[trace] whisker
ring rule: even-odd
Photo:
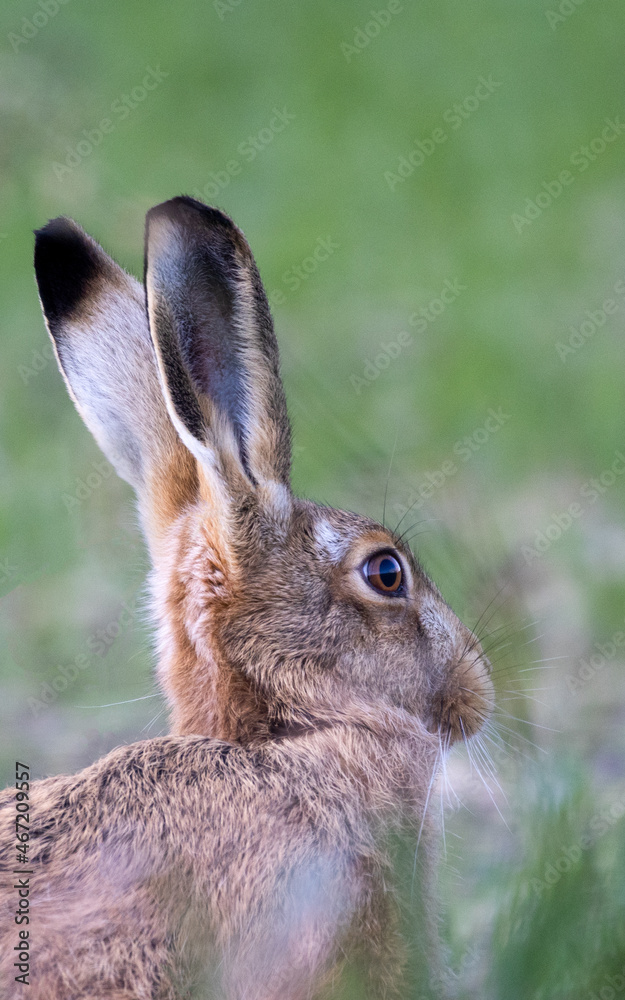
[[[508,830],[510,829],[495,799],[491,789],[484,777],[480,769],[471,753],[465,731],[464,725],[460,716],[458,716],[463,735],[464,740],[470,760],[473,764],[477,773],[481,780],[494,806],[502,821]]]
[[[413,531],[413,529],[420,525],[434,523],[438,523],[441,519],[429,518],[424,518],[412,524],[400,534],[396,536],[398,542],[408,544],[410,543],[406,539],[409,533]],[[434,529],[422,529],[421,534]]]
[[[445,859],[447,858],[447,848],[445,834],[445,821],[444,810],[443,787],[444,778],[440,785],[440,798],[441,820],[441,827],[443,844],[443,848]],[[440,726],[439,724],[438,731],[439,751],[441,759],[441,766],[444,776],[445,770],[443,748],[441,736]]]
[[[533,763],[534,759],[525,754],[523,750],[504,739],[500,733],[493,727],[489,719],[482,725],[481,735],[489,741],[496,749],[510,759],[512,755],[509,751],[511,751],[515,754],[519,754],[525,757],[525,759]]]
[[[488,750],[481,740],[479,734],[475,734],[472,738],[474,741],[476,753],[479,751],[481,761],[487,772],[490,776],[503,796],[507,804],[508,801],[507,797],[496,776],[494,764],[491,759]]]
[[[498,647],[492,647],[484,650],[485,655],[492,657],[499,653],[501,650],[510,646],[517,646],[513,639],[508,642]],[[493,668],[493,674],[498,673],[502,674],[507,670],[515,669],[515,665],[503,663]],[[533,638],[517,645],[519,649],[520,649],[543,637],[542,635]],[[530,662],[533,664],[542,662],[538,660]]]
[[[91,709],[99,709],[119,706],[153,698],[161,697],[160,691],[152,694],[146,695],[117,702],[100,705],[77,705],[76,708]]]
[[[483,631],[498,609],[496,607],[487,620],[483,622],[483,627],[479,635],[474,628],[474,636],[465,647],[463,656],[469,655],[478,645],[482,645],[482,652],[486,655],[498,652],[502,648],[504,643],[510,644],[523,631],[535,623],[531,622],[521,627],[509,623],[505,623],[486,632]],[[487,646],[488,640],[495,640]]]
[[[561,655],[544,658],[532,661],[533,663],[538,664],[542,664],[565,659],[570,659],[570,656],[567,654],[563,654]]]
[[[563,654],[565,655],[553,657],[532,661],[533,664],[542,665],[554,660],[570,659],[569,655]],[[533,667],[526,667],[518,672],[525,672],[535,668]],[[558,669],[554,666],[549,667],[545,667],[545,669]]]
[[[506,581],[498,590],[475,623],[471,630],[474,634],[483,623],[485,616],[502,593],[510,584]]]
[[[505,663],[497,664],[492,668],[491,675],[499,680],[502,677],[514,671],[520,672],[520,669],[523,663],[517,662],[518,663],[507,664]],[[534,670],[538,670],[537,666]]]
[[[519,675],[528,672],[542,672],[542,670],[557,669],[559,665],[555,665],[543,667],[541,666],[528,667],[521,669],[521,664],[517,663],[495,668],[491,671],[491,675],[495,681],[500,681],[505,678],[510,679],[518,678],[520,681],[521,679]]]
[[[504,690],[502,693],[513,694],[520,694],[542,692],[553,691],[555,687],[554,685],[549,685],[545,687],[526,688],[524,687],[517,689]]]
[[[386,509],[388,490],[392,467],[397,445],[399,429],[399,419],[398,421],[395,436],[386,482],[384,496],[383,507],[382,526],[386,527],[385,519],[386,515]]]
[[[432,789],[438,768],[438,751],[429,783],[424,806],[422,818],[418,833],[414,859],[412,879],[412,885],[411,892],[414,893],[418,849],[422,835],[431,794]]]
[[[539,620],[533,620],[521,626],[506,623],[491,630],[489,633],[482,635],[481,640],[483,645],[490,639],[494,637],[499,632],[505,632],[497,641],[514,640],[523,632],[530,628],[534,627],[539,624]],[[532,639],[519,644],[522,646],[526,645]],[[505,634],[506,630],[509,634]]]
[[[548,752],[523,734],[507,726],[499,720],[491,720],[492,724],[506,731],[516,738],[522,740],[547,756]]]
[[[555,729],[538,723],[532,720],[532,721],[516,717],[505,711],[500,711],[496,709],[493,709],[493,714],[498,714],[515,721],[551,732],[560,734],[562,730]]]
[[[484,630],[500,608],[497,602],[502,594],[509,586],[509,582],[504,582],[495,594],[475,623],[471,629],[474,638],[470,639],[462,654],[464,656],[474,648],[478,642],[485,640]],[[482,635],[478,635],[481,630]],[[504,627],[500,625],[499,629]]]
[[[421,499],[422,497],[418,496],[413,502],[407,509],[395,526],[393,533],[398,536],[398,530],[401,524],[404,519]]]
[[[153,717],[153,719],[143,727],[141,731],[142,733],[150,729],[153,724],[164,714],[166,710],[166,705]]]
[[[455,808],[459,808],[462,805],[459,797],[449,782],[447,768],[447,757],[449,752],[451,737],[451,733],[448,732],[445,743],[445,752],[443,756],[442,769],[445,786],[445,791],[448,803],[450,808],[454,809],[454,803],[451,801],[450,792],[454,795],[456,802]]]
[[[486,657],[501,653],[502,650],[508,648],[514,644],[514,639],[509,639],[508,641],[498,640],[498,644],[487,646],[483,645],[482,651]]]
[[[400,537],[401,543],[410,547],[415,538],[428,532],[433,529],[422,529],[419,531],[415,532],[406,538],[403,535]]]
[[[528,700],[546,708],[547,707],[547,703],[530,695],[523,691],[518,691],[516,692],[510,692],[510,697],[499,699],[499,703],[505,703],[511,701],[515,701],[523,699]]]
[[[492,733],[491,741],[502,748],[505,746],[516,751],[517,748],[511,743],[507,741],[503,735],[497,730],[497,724],[489,717],[484,721],[481,732],[485,734]]]
[[[523,646],[528,645],[534,642],[536,642],[543,638],[546,634],[547,633],[542,633],[538,635],[531,638],[531,639],[527,640],[522,644]]]

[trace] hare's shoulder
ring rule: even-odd
[[[156,850],[164,863],[169,853],[196,843],[226,815],[262,799],[262,773],[255,755],[241,747],[202,737],[163,737],[119,747],[76,774],[56,776],[33,781],[29,788],[28,849],[30,862],[55,867],[73,857],[77,868],[84,863],[89,869],[96,854],[109,853],[125,843],[134,851],[145,850],[149,856]],[[15,838],[15,788],[9,787],[0,793],[0,855],[12,850]]]
[[[260,838],[268,837],[277,852],[324,843],[353,839],[354,816],[344,817],[350,811],[349,796],[338,797],[325,767],[313,756],[293,752],[283,745],[252,748],[200,736],[167,736],[118,747],[77,774],[51,777],[30,783],[29,860],[60,871],[69,862],[90,871],[98,856],[142,855],[151,869],[165,869],[174,858],[207,859],[210,854],[213,867],[222,853],[225,859],[252,851]],[[15,823],[15,789],[7,788],[0,798],[0,851],[14,842],[9,830]]]
[[[31,833],[37,836],[70,823],[75,826],[81,822],[92,822],[115,816],[118,820],[131,818],[138,812],[146,822],[156,814],[167,812],[177,801],[181,804],[199,798],[207,807],[213,788],[219,798],[219,788],[241,784],[249,789],[259,773],[257,756],[241,747],[205,737],[162,737],[118,747],[76,774],[52,776],[31,782],[28,793]],[[0,792],[0,823],[9,825],[15,818],[16,788],[10,785]]]

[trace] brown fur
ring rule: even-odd
[[[289,489],[290,433],[278,370],[277,346],[262,286],[245,238],[223,214],[182,197],[149,212],[146,247],[146,282],[150,331],[122,320],[117,305],[107,328],[105,302],[124,281],[136,302],[136,287],[74,223],[51,224],[36,262],[42,302],[72,394],[103,448],[136,487],[153,562],[151,582],[159,651],[158,677],[172,708],[173,736],[118,749],[77,776],[47,779],[32,786],[33,953],[31,997],[51,999],[216,996],[237,1000],[303,1000],[334,988],[346,959],[368,968],[371,996],[389,996],[398,988],[403,961],[388,844],[392,832],[402,830],[416,846],[430,786],[446,745],[477,730],[491,707],[489,667],[476,639],[455,617],[400,537],[369,519],[295,498]],[[373,588],[362,570],[371,556],[389,548],[402,565],[403,590],[392,597]],[[11,865],[13,794],[0,797],[0,843],[6,865]],[[10,953],[13,891],[5,877],[0,898],[7,919],[3,955]],[[4,958],[5,997],[21,996]],[[81,280],[75,289],[58,261],[70,260]],[[98,288],[97,311],[80,303]],[[145,351],[146,334],[152,337],[156,355]],[[90,343],[99,384],[89,370]]]
[[[50,778],[33,784],[31,800],[31,917],[32,959],[30,988],[12,984],[12,879],[2,879],[2,996],[51,1000],[83,997],[170,998],[184,996],[179,983],[187,976],[200,983],[209,975],[217,978],[219,995],[247,998],[310,996],[311,982],[343,962],[342,948],[350,938],[366,932],[386,966],[371,970],[383,991],[397,973],[393,927],[380,926],[386,898],[380,883],[391,876],[379,841],[408,814],[417,821],[424,804],[423,780],[433,766],[434,744],[406,712],[369,716],[368,708],[352,705],[347,722],[244,748],[199,737],[168,737],[119,748],[75,777]],[[0,840],[4,870],[12,866],[14,805],[11,789],[0,794]]]

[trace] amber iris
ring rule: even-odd
[[[402,590],[403,575],[401,565],[395,556],[389,552],[382,552],[370,558],[364,567],[365,576],[370,585],[380,592],[394,595]]]

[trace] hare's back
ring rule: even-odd
[[[305,789],[274,755],[199,737],[166,737],[118,748],[77,775],[48,778],[31,784],[29,857],[32,891],[29,911],[38,935],[32,968],[34,982],[41,984],[47,999],[67,998],[68,983],[80,983],[80,996],[96,995],[103,984],[122,983],[129,996],[150,995],[158,981],[167,997],[178,995],[173,982],[168,993],[165,971],[192,967],[236,940],[254,967],[268,953],[276,962],[284,949],[284,935],[299,920],[306,922],[311,905],[324,927],[316,946],[326,955],[338,926],[350,922],[347,885],[350,853],[339,849],[306,799]],[[8,788],[0,797],[0,832],[5,873],[14,867],[14,790]],[[16,930],[12,917],[15,893],[11,876],[0,892],[5,956]],[[264,928],[261,952],[255,939],[259,927]],[[12,970],[0,961],[0,976],[9,976]]]

